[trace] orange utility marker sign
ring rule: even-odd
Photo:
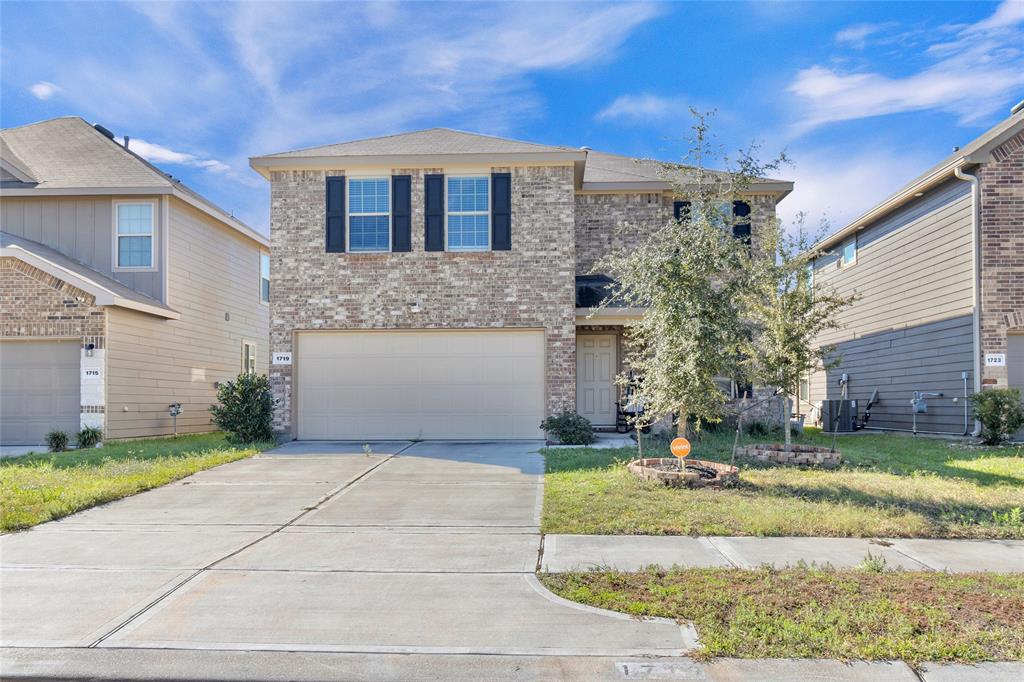
[[[671,442],[670,448],[673,455],[681,460],[687,457],[691,451],[691,447],[690,443],[686,438],[678,437]]]

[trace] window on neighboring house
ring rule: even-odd
[[[855,264],[857,260],[857,238],[855,236],[843,243],[841,251],[841,263],[843,267],[849,266]]]
[[[256,344],[244,341],[242,343],[242,357],[241,368],[243,373],[256,373]]]
[[[449,176],[447,180],[447,249],[454,251],[485,250],[490,249],[490,219],[489,176],[473,176],[461,177]]]
[[[798,390],[798,396],[800,401],[805,402],[809,402],[809,377],[804,377],[800,379]]]
[[[263,303],[269,303],[270,299],[270,254],[262,252],[260,254],[260,301]]]
[[[154,222],[153,217],[154,205],[150,203],[119,203],[115,205],[116,227],[116,268],[153,268]]]
[[[350,178],[348,182],[349,250],[353,252],[378,252],[390,250],[390,178]]]

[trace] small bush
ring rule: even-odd
[[[225,382],[218,390],[218,404],[209,407],[214,422],[219,428],[227,433],[230,441],[238,443],[250,443],[273,441],[272,413],[275,402],[271,395],[268,377],[251,373],[242,373],[233,381]]]
[[[591,422],[584,417],[574,412],[564,412],[558,415],[546,418],[539,427],[556,437],[562,444],[577,445],[585,445],[593,443],[596,439]]]
[[[103,439],[103,430],[96,427],[84,427],[77,435],[77,446],[80,448],[89,448],[94,447],[100,443]]]
[[[1021,390],[1013,388],[985,390],[971,397],[972,415],[982,424],[981,439],[986,445],[998,445],[1009,440],[1017,430],[1024,426],[1024,407],[1021,400]]]
[[[46,434],[45,439],[50,452],[62,452],[66,450],[69,442],[69,436],[66,432],[59,430],[53,430]]]
[[[755,421],[748,423],[743,424],[743,429],[746,434],[754,438],[781,437],[782,433],[782,429],[777,427],[776,424],[759,421]]]

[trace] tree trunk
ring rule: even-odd
[[[677,436],[685,438],[687,437],[688,425],[688,414],[685,405],[681,405],[677,425]]]
[[[785,394],[783,400],[783,418],[784,440],[787,450],[788,450],[791,445],[791,422],[790,418],[791,410],[791,400],[788,394]]]

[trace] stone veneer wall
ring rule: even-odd
[[[662,225],[673,216],[674,197],[670,193],[596,193],[576,194],[575,205],[576,275],[590,274],[601,258],[614,251],[636,245],[641,241],[646,230]],[[763,228],[768,219],[774,217],[777,202],[775,197],[766,195],[755,195],[746,199],[751,206],[752,238],[756,245],[758,231]]]
[[[104,427],[105,399],[105,373],[104,360],[107,331],[107,317],[104,308],[94,306],[95,297],[16,258],[0,258],[0,339],[25,338],[80,338],[82,350],[81,369],[97,369],[99,375],[81,379],[81,426]],[[89,343],[94,345],[92,355],[87,357],[85,348]]]
[[[358,254],[325,252],[325,176],[346,174],[343,169],[328,171],[278,171],[271,175],[271,226],[273,289],[271,316],[271,353],[292,352],[295,331],[319,329],[542,328],[546,331],[546,385],[548,414],[575,408],[574,227],[573,168],[568,166],[493,168],[494,172],[512,172],[512,251],[468,252],[424,252],[424,175],[444,169],[392,169],[394,175],[407,174],[412,177],[412,251],[407,253]],[[269,372],[274,395],[278,402],[274,423],[276,431],[292,432],[292,367],[272,364]],[[417,303],[421,311],[412,313],[410,303]]]
[[[1007,367],[985,367],[984,360],[985,353],[1007,353],[1007,331],[1012,330],[1024,333],[1024,133],[1015,136],[994,151],[990,162],[982,166],[979,174],[981,189],[981,328],[982,380],[986,386],[1006,386],[1008,379]]]

